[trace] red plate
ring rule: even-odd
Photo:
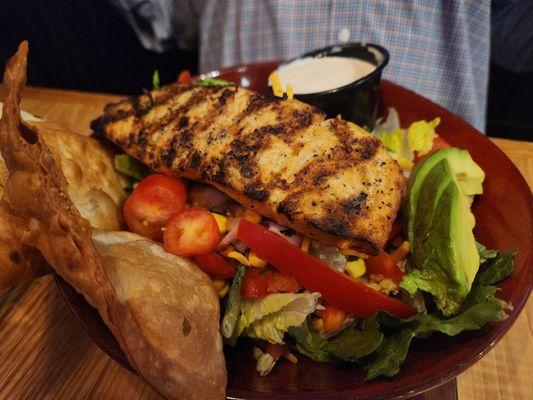
[[[403,127],[418,119],[442,118],[437,131],[452,145],[469,150],[473,158],[486,172],[483,195],[475,202],[473,208],[476,219],[476,239],[488,247],[503,250],[518,249],[515,272],[500,284],[499,296],[512,304],[514,308],[507,320],[489,325],[480,331],[466,332],[454,338],[436,334],[427,340],[416,340],[399,374],[394,379],[379,379],[364,383],[364,371],[356,367],[343,367],[313,362],[300,355],[297,366],[282,361],[268,377],[261,377],[255,373],[255,364],[251,354],[251,346],[244,341],[237,348],[225,348],[228,371],[228,398],[265,399],[283,398],[300,399],[388,399],[409,397],[440,385],[456,376],[474,363],[490,350],[511,326],[528,298],[532,286],[533,244],[533,200],[529,187],[514,165],[494,144],[457,116],[417,94],[385,80],[382,85],[384,105],[394,107],[398,110]],[[57,277],[57,282],[73,312],[95,342],[109,355],[127,368],[132,370],[119,346],[94,309],[63,280]],[[266,78],[278,63],[270,62],[229,68],[211,74],[259,91],[267,91]]]

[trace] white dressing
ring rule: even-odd
[[[284,90],[288,85],[292,86],[293,90],[295,94],[306,94],[322,92],[344,86],[349,84],[368,75],[376,69],[375,65],[361,59],[342,57],[310,57],[296,60],[278,69],[278,72],[281,86]]]

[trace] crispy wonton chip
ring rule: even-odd
[[[0,148],[10,175],[5,186],[5,196],[10,214],[24,221],[26,226],[22,239],[23,243],[37,248],[52,267],[96,308],[115,336],[133,366],[161,394],[170,399],[223,399],[225,394],[226,376],[219,326],[219,308],[218,299],[207,276],[186,259],[168,254],[156,243],[129,233],[95,234],[95,245],[91,239],[92,230],[88,221],[81,216],[68,195],[67,182],[52,154],[40,136],[39,130],[26,124],[20,117],[19,103],[25,80],[28,45],[23,41],[17,53],[7,64],[4,80],[8,93],[0,126]]]
[[[91,226],[103,230],[120,230],[124,226],[120,210],[126,195],[124,188],[127,184],[126,179],[114,170],[113,155],[97,140],[77,134],[62,127],[46,122],[31,122],[31,125],[38,128],[40,136],[52,154],[66,178],[69,196],[83,217],[89,220]],[[8,213],[5,208],[5,204],[0,204],[0,291],[35,278],[51,271],[37,249],[25,245],[20,242],[21,228],[21,221]],[[0,199],[4,194],[4,187],[8,173],[3,159],[0,154]]]

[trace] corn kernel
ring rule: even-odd
[[[404,241],[399,247],[390,254],[391,258],[396,262],[400,261],[406,258],[410,250],[410,245],[408,241]]]
[[[235,251],[232,251],[227,254],[227,257],[232,258],[236,260],[243,265],[247,266],[251,266],[249,262],[244,255],[240,253]]]
[[[360,277],[364,275],[366,271],[366,267],[365,263],[363,259],[357,259],[359,260],[351,261],[347,262],[345,269],[349,276],[355,279]]]
[[[340,252],[345,255],[349,256],[353,256],[357,257],[361,259],[365,259],[369,258],[369,255],[365,254],[353,249],[341,249]]]
[[[218,292],[218,294],[219,298],[223,298],[227,293],[228,292],[230,287],[228,283],[226,282],[224,286]]]
[[[263,268],[267,266],[267,261],[260,258],[256,253],[251,250],[249,253],[248,258],[249,264],[254,267],[259,268]]]
[[[303,251],[307,253],[309,249],[310,241],[311,240],[307,237],[304,237],[300,245],[300,249]]]
[[[317,318],[312,321],[312,326],[313,330],[317,331],[323,331],[324,327],[322,318]]]
[[[257,213],[251,210],[247,209],[246,209],[244,213],[244,218],[249,221],[253,223],[257,223],[257,224],[261,222],[261,216]]]
[[[218,226],[220,233],[223,234],[227,232],[227,218],[224,216],[220,214],[215,213],[211,213],[213,216]]]
[[[212,282],[214,287],[217,292],[221,290],[226,284],[226,281],[223,279],[213,279]]]

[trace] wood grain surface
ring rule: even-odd
[[[98,349],[71,314],[51,277],[47,276],[25,285],[0,294],[0,399],[161,399],[158,395],[140,379],[123,368]],[[457,394],[453,384],[419,397],[426,399],[451,399],[458,395],[458,399],[495,400],[524,400],[532,398],[531,373],[533,369],[533,300],[529,299],[525,308],[509,332],[483,359],[457,378]],[[104,104],[116,100],[116,96],[36,88],[27,88],[22,104],[23,109],[47,120],[64,125],[80,133],[89,134],[89,122],[100,114]],[[494,139],[494,143],[503,150],[533,187],[533,143]],[[5,95],[0,86],[0,100]]]

